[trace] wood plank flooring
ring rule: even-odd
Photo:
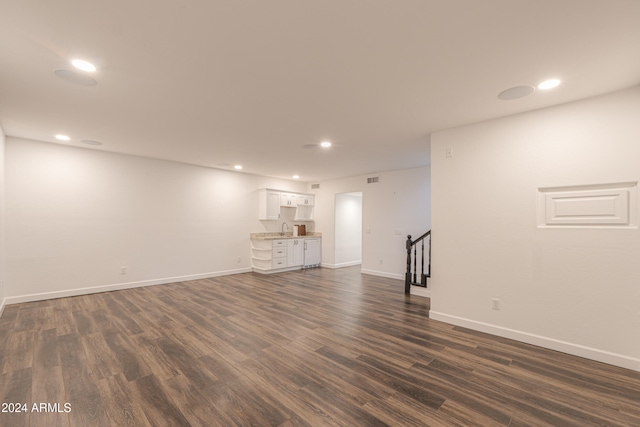
[[[356,267],[337,270],[317,269],[264,276],[253,273],[8,306],[0,319],[0,395],[3,403],[27,404],[27,412],[0,413],[0,426],[494,426],[640,426],[640,373],[615,367],[429,320],[429,299],[404,295],[401,281],[361,275]]]

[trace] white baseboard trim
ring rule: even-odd
[[[9,297],[5,298],[3,304],[9,305],[14,304],[52,299],[111,291],[141,287],[202,279],[251,272],[252,268],[243,268],[241,269],[229,270],[191,275],[180,276],[165,278],[115,284],[55,291]]]
[[[345,267],[360,265],[362,264],[362,263],[361,259],[360,261],[356,261],[343,263],[333,264],[322,263],[321,266],[327,268],[333,269],[337,269]]]
[[[430,311],[429,315],[430,319],[440,321],[454,325],[464,327],[478,331],[546,348],[581,357],[640,372],[640,359],[568,342],[511,329],[442,313],[434,311]]]
[[[267,275],[269,274],[280,273],[290,271],[301,270],[303,266],[297,266],[293,267],[288,267],[277,269],[264,269],[256,267],[253,267],[252,271],[256,273]]]
[[[431,296],[431,291],[424,287],[412,286],[411,285],[410,291],[410,295],[414,295],[424,297],[430,298]]]
[[[363,274],[367,274],[382,277],[401,280],[404,280],[404,275],[402,274],[398,274],[380,271],[366,269],[362,269],[361,272]]]

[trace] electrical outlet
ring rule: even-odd
[[[381,265],[383,264],[383,260],[381,258],[379,261],[380,266]]]
[[[492,300],[492,309],[498,311],[500,310],[500,299],[494,298]]]
[[[453,148],[446,148],[445,151],[445,157],[448,158],[453,158]]]
[[[241,257],[237,257],[237,263],[241,263]]]
[[[121,273],[122,275],[126,275],[127,273],[127,268],[126,266],[122,266],[121,269]]]

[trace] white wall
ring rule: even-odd
[[[366,175],[320,182],[320,189],[307,190],[316,194],[316,206],[315,210],[316,230],[323,232],[322,260],[323,266],[336,267],[335,240],[335,195],[340,193],[363,192],[363,225],[362,272],[392,278],[403,279],[406,268],[406,252],[405,245],[407,234],[419,236],[429,229],[431,224],[430,197],[430,167],[424,167],[403,170],[374,173]],[[379,183],[367,184],[367,177],[379,176]]]
[[[362,193],[346,193],[344,194],[336,194],[335,205],[335,262],[336,266],[342,266],[357,265],[362,263]]]
[[[537,189],[541,187],[587,185],[640,181],[640,88],[636,88],[574,103],[436,133],[432,135],[433,230],[432,305],[431,318],[527,342],[633,369],[640,370],[640,235],[638,228],[542,228],[537,226]],[[491,298],[500,298],[501,311],[492,310]],[[445,158],[446,148],[453,148],[454,158]]]
[[[6,266],[5,265],[6,252],[5,211],[5,134],[0,126],[0,315],[2,315],[5,303],[5,291],[4,287]]]
[[[5,293],[9,303],[151,284],[246,271],[250,269],[250,232],[265,232],[265,225],[258,220],[258,189],[268,187],[304,193],[307,184],[184,164],[8,137],[6,143],[6,182],[7,264]],[[123,266],[127,266],[127,274],[120,274]]]

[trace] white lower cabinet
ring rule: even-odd
[[[274,258],[272,264],[272,268],[274,269],[285,268],[287,267],[286,258]]]
[[[274,269],[283,268],[287,267],[287,240],[272,240],[272,268]]]
[[[255,270],[268,270],[286,268],[287,258],[287,247],[286,240],[252,240],[252,265]]]
[[[287,249],[286,247],[284,248],[274,248],[273,251],[273,257],[274,259],[281,258],[286,259],[287,255]]]
[[[291,238],[287,239],[276,239],[272,240],[258,239],[252,239],[252,264],[254,272],[267,273],[281,271],[284,269],[292,270],[310,266],[315,266],[320,264],[320,238]]]
[[[303,265],[304,257],[304,239],[291,239],[287,241],[287,266],[290,267],[299,266]]]

